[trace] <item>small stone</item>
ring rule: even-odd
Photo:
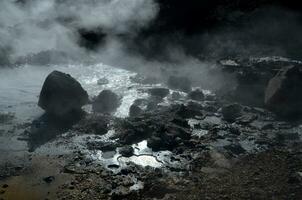
[[[147,146],[151,148],[153,149],[151,150],[155,150],[155,151],[160,149],[163,143],[161,139],[161,138],[153,136],[154,137],[149,138],[147,141]]]
[[[223,147],[227,150],[228,150],[232,153],[236,155],[242,154],[246,152],[247,151],[243,148],[242,147],[240,144],[231,144]]]
[[[134,105],[134,104],[130,106],[129,112],[129,116],[131,117],[135,117],[143,113],[143,111],[138,105]]]
[[[131,157],[133,155],[134,151],[132,147],[130,146],[124,146],[126,147],[122,147],[119,152],[122,156],[127,157]]]
[[[281,133],[277,133],[276,138],[276,139],[280,141],[291,140],[299,140],[300,138],[299,134],[296,132],[289,133],[283,132],[279,132]]]
[[[43,179],[46,183],[50,183],[54,181],[55,179],[55,177],[54,176],[51,176],[47,177],[43,178]]]
[[[96,98],[93,102],[92,104],[92,108],[94,112],[105,113],[110,113],[116,111],[120,104],[120,99],[117,94],[109,90],[103,90]]]
[[[233,122],[237,119],[236,118],[240,117],[242,115],[241,110],[242,112],[242,108],[241,105],[237,104],[230,104],[222,107],[222,112],[221,110],[223,117],[226,121]]]
[[[230,127],[229,131],[231,132],[229,133],[236,135],[240,135],[241,133],[239,128],[237,127],[231,126],[233,127]]]
[[[191,91],[188,95],[189,99],[191,99],[197,101],[203,101],[205,97],[204,92],[203,94],[202,90],[193,90],[195,91]]]
[[[288,183],[293,184],[301,184],[302,182],[302,174],[301,172],[297,172],[292,174],[291,174],[288,180]]]
[[[172,100],[180,100],[182,96],[181,95],[179,92],[173,92],[171,96]]]

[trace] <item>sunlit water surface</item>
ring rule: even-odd
[[[17,119],[24,120],[30,120],[42,114],[43,111],[37,106],[40,91],[44,81],[48,74],[54,70],[58,70],[69,74],[79,81],[91,97],[95,96],[104,89],[110,89],[112,90],[122,97],[121,105],[116,112],[114,116],[121,117],[126,117],[128,114],[129,108],[135,99],[147,96],[147,94],[137,89],[149,86],[144,86],[131,82],[130,77],[136,75],[134,72],[130,72],[122,69],[113,67],[99,63],[100,64],[86,65],[55,65],[44,67],[46,66],[36,66],[26,65],[11,69],[0,69],[0,112],[10,112],[14,113]],[[105,77],[109,82],[104,85],[98,85],[97,81]]]

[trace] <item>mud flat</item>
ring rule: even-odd
[[[0,135],[2,143],[10,143],[11,149],[2,149],[0,169],[0,199],[103,199],[214,199],[289,199],[298,200],[302,198],[302,127],[299,118],[286,119],[260,105],[249,104],[245,101],[234,100],[234,95],[238,90],[225,94],[213,91],[209,92],[202,90],[204,97],[198,101],[190,99],[187,93],[170,89],[168,95],[165,89],[164,98],[156,99],[148,93],[149,89],[166,87],[165,83],[159,84],[139,85],[131,83],[130,76],[125,79],[128,84],[133,84],[131,88],[120,88],[126,96],[115,113],[95,113],[90,110],[88,105],[83,116],[77,121],[66,127],[46,118],[40,118],[24,123],[8,114],[1,123]],[[259,65],[266,66],[276,66],[285,65],[289,61],[271,60],[248,61],[253,70],[262,69]],[[245,73],[248,69],[240,67],[239,61],[223,62],[220,66],[228,73]],[[133,102],[140,98],[144,99],[140,105],[141,111],[138,115],[128,116],[129,109]],[[93,91],[102,90],[96,79]],[[133,98],[131,94],[143,94]],[[175,92],[180,94],[175,100]],[[253,87],[249,81],[246,86]],[[272,73],[267,69],[267,75]]]

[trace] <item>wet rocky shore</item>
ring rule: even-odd
[[[90,96],[72,76],[57,71],[50,74],[44,84],[40,97],[39,105],[46,111],[40,118],[28,123],[15,123],[13,113],[0,113],[0,136],[15,135],[18,141],[27,143],[27,149],[17,150],[15,154],[5,156],[0,165],[0,199],[153,199],[207,199],[281,199],[298,200],[302,198],[302,133],[300,104],[301,96],[301,62],[282,58],[261,58],[244,60],[228,59],[217,61],[216,69],[227,75],[235,76],[237,84],[233,87],[228,87],[215,91],[206,91],[202,86],[196,87],[188,77],[172,76],[165,81],[158,81],[144,75],[132,76],[132,82],[148,83],[157,81],[144,91],[147,95],[137,98],[129,108],[127,117],[119,117],[114,114],[121,105],[122,97],[108,88],[95,97]],[[109,82],[103,79],[97,83],[105,85]]]

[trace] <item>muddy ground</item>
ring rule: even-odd
[[[301,200],[302,194],[302,127],[300,122],[281,119],[266,109],[239,103],[222,95],[206,94],[204,99],[192,100],[184,92],[176,95],[171,92],[164,100],[148,98],[146,102],[153,105],[138,115],[124,118],[119,118],[103,114],[87,113],[80,119],[72,123],[58,122],[48,116],[26,123],[17,123],[10,114],[0,115],[1,123],[0,134],[2,138],[10,138],[5,143],[15,140],[22,144],[20,148],[12,147],[11,152],[2,151],[0,170],[0,200],[83,199],[151,199],[179,200],[186,199],[228,199],[232,200],[247,199]]]

